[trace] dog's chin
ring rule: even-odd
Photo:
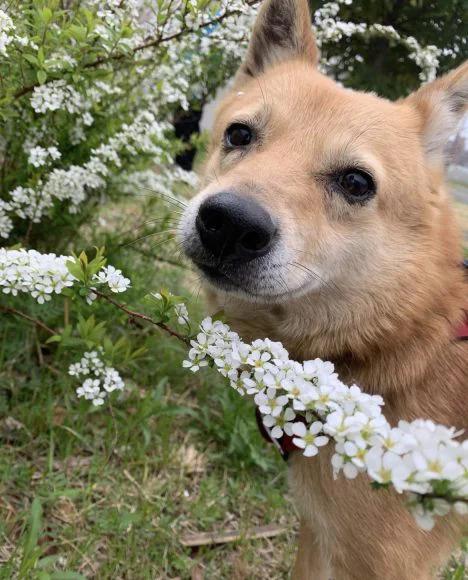
[[[203,264],[195,264],[201,273],[206,284],[213,290],[221,293],[225,295],[227,294],[247,302],[270,304],[282,304],[307,293],[314,290],[310,281],[307,281],[303,284],[297,287],[287,287],[271,285],[265,286],[258,284],[258,277],[254,275],[250,276],[240,276],[220,271],[218,268]],[[257,281],[253,285],[252,281]]]

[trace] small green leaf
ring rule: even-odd
[[[44,51],[42,47],[41,47],[38,49],[37,56],[38,63],[42,66],[44,64],[45,58]]]
[[[87,31],[86,27],[77,25],[71,25],[68,30],[69,35],[73,38],[79,42],[84,42],[86,39],[87,35]]]
[[[29,53],[23,55],[24,59],[28,61],[30,63],[37,66],[39,63],[37,57],[34,55]]]
[[[47,80],[47,73],[43,70],[38,70],[37,73],[37,77],[38,81],[42,86]]]
[[[53,17],[53,14],[51,9],[47,7],[44,7],[41,12],[42,21],[46,24],[50,23]]]

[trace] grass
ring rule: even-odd
[[[73,380],[62,372],[68,365],[67,352],[55,353],[46,347],[37,331],[22,321],[2,316],[0,341],[0,577],[37,580],[90,578],[109,579],[287,579],[293,559],[297,519],[287,491],[286,467],[271,447],[267,448],[258,433],[251,406],[222,384],[211,370],[194,377],[180,367],[185,353],[180,345],[149,329],[142,330],[128,326],[121,330],[147,346],[148,353],[127,376],[127,389],[109,408],[93,409],[85,402],[76,400]],[[104,231],[102,241],[111,248],[110,260],[132,273],[135,287],[153,289],[164,286],[196,295],[197,284],[192,273],[176,266],[153,262],[130,248],[123,250],[109,244]],[[181,540],[188,533],[240,530],[241,538],[237,542],[196,548],[185,547]],[[286,532],[274,538],[252,540],[241,536],[253,528],[272,523],[286,527]],[[461,555],[442,573],[445,580],[460,580],[467,576]],[[119,217],[134,212],[132,207],[111,214],[109,230]],[[98,312],[101,318],[119,317],[103,303]],[[62,305],[54,306],[48,316],[60,319]],[[31,301],[29,313],[41,312]],[[173,247],[164,254],[174,259]],[[204,310],[198,302],[194,309]]]

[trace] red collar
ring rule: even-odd
[[[273,443],[280,453],[283,459],[287,461],[290,453],[296,449],[297,449],[293,442],[293,437],[284,434],[282,438],[278,440],[273,438],[270,433],[270,430],[263,423],[263,418],[257,406],[256,411],[256,418],[258,427],[263,438],[269,443]],[[468,312],[465,312],[465,320],[455,333],[456,340],[463,341],[468,340]],[[304,420],[301,416],[297,418]]]
[[[464,322],[459,328],[456,334],[457,341],[458,340],[468,340],[468,312],[465,313],[466,318]]]

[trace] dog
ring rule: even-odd
[[[454,340],[468,305],[466,283],[462,269],[462,241],[444,181],[444,146],[466,109],[468,98],[468,62],[398,102],[344,88],[318,71],[319,53],[313,35],[307,0],[266,0],[260,9],[247,54],[230,91],[218,109],[201,193],[192,199],[181,221],[181,241],[187,255],[202,273],[211,310],[224,310],[231,326],[246,340],[266,337],[282,342],[296,361],[319,357],[333,362],[342,380],[385,398],[384,414],[391,423],[425,417],[448,426],[467,426],[468,343]],[[440,518],[431,533],[420,529],[396,492],[372,489],[365,474],[350,482],[342,477],[334,482],[330,464],[331,444],[312,459],[293,452],[289,460],[290,483],[301,519],[297,560],[293,572],[293,579],[378,580],[432,579],[458,542],[463,524],[459,515]]]

